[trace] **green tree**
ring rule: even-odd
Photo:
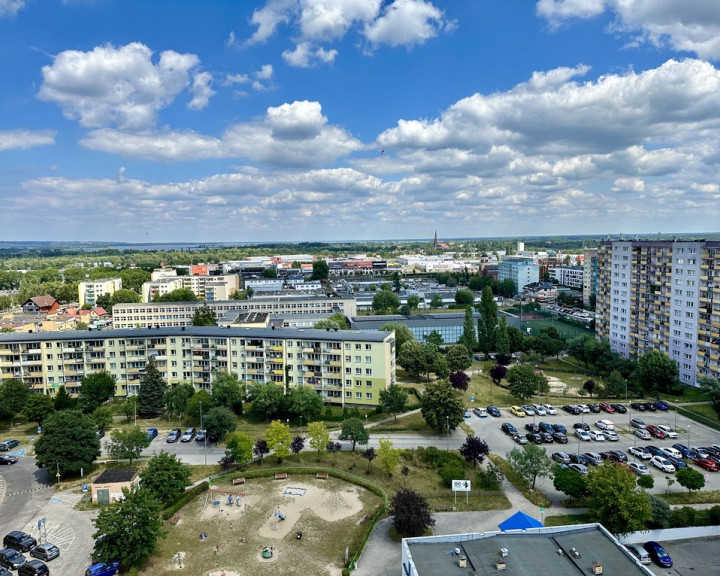
[[[312,388],[301,386],[295,386],[290,393],[290,410],[297,416],[301,417],[303,421],[310,422],[319,418],[322,412],[323,405],[323,401],[320,395]]]
[[[284,406],[285,398],[283,388],[275,384],[256,384],[251,388],[252,404],[252,411],[258,415],[263,416],[267,420],[280,413]]]
[[[442,335],[436,330],[434,330],[424,336],[424,341],[427,343],[433,344],[439,348],[444,342]]]
[[[352,418],[343,420],[340,434],[339,435],[339,440],[348,440],[352,442],[352,451],[354,452],[356,444],[363,445],[367,445],[369,438],[368,432],[360,418]]]
[[[498,283],[497,288],[500,295],[507,298],[510,298],[516,295],[517,291],[517,288],[514,281],[511,279],[507,278]]]
[[[151,440],[147,434],[140,427],[134,426],[130,428],[114,430],[111,434],[110,442],[107,449],[108,453],[111,458],[120,460],[129,459],[131,466],[133,460],[139,458],[143,449],[147,448],[150,444]]]
[[[395,331],[395,345],[396,357],[397,357],[402,346],[406,342],[414,340],[414,336],[408,327],[404,324],[397,322],[391,322],[383,325],[379,330],[388,332]]]
[[[108,372],[105,370],[84,376],[79,387],[79,397],[80,405],[85,413],[91,413],[115,395],[117,387],[117,380]]]
[[[380,464],[385,473],[389,477],[397,466],[400,456],[400,451],[393,448],[393,444],[389,438],[380,438],[379,441],[378,455]]]
[[[204,425],[204,418],[201,418],[201,409],[204,416],[211,409],[215,407],[214,401],[206,389],[201,389],[194,393],[187,401],[185,407],[183,418],[194,423],[198,423],[202,420]]]
[[[393,291],[398,292],[400,292],[401,288],[401,283],[400,276],[399,272],[396,271],[392,273]]]
[[[471,353],[463,344],[456,344],[449,348],[445,357],[447,361],[449,370],[451,372],[463,371],[468,369],[472,364],[472,358]]]
[[[708,376],[700,376],[697,381],[701,392],[706,396],[712,407],[720,419],[720,382],[718,379]]]
[[[217,316],[214,310],[210,308],[205,301],[203,305],[195,310],[192,320],[192,326],[217,326]]]
[[[369,474],[371,467],[371,462],[377,457],[377,453],[373,447],[369,447],[360,455],[364,458],[368,460],[368,466],[367,470]]]
[[[400,299],[395,293],[385,290],[381,290],[374,295],[372,302],[372,310],[377,314],[393,314],[400,306]]]
[[[605,397],[606,396],[614,398],[620,397],[626,393],[627,389],[627,382],[620,373],[619,371],[613,370],[604,380],[603,384]]]
[[[312,265],[313,272],[310,280],[315,280],[326,281],[329,277],[329,265],[326,260],[322,259],[315,259]]]
[[[466,461],[473,464],[473,468],[476,468],[477,464],[482,464],[485,458],[490,451],[487,443],[476,436],[468,436],[459,451]]]
[[[522,350],[523,346],[523,335],[519,329],[513,326],[509,326],[507,329],[508,336],[510,349],[510,354],[513,354]]]
[[[167,386],[156,366],[152,358],[146,364],[145,372],[141,378],[138,393],[138,413],[142,416],[146,416],[150,417],[159,415],[163,413],[165,408],[164,403],[165,393],[167,390]]]
[[[697,470],[687,467],[681,468],[676,472],[675,478],[680,485],[688,489],[689,494],[693,490],[701,490],[705,485],[705,478],[703,474]]]
[[[318,462],[320,459],[320,454],[322,450],[326,449],[326,448],[330,442],[330,434],[324,422],[311,422],[308,427],[308,434],[310,438],[309,445],[317,451]]]
[[[48,416],[44,422],[43,433],[35,444],[36,466],[60,471],[60,475],[73,474],[78,474],[82,468],[89,470],[92,463],[101,455],[100,441],[95,432],[95,426],[90,417],[79,411],[67,410],[62,410]]]
[[[403,537],[415,537],[424,535],[431,527],[435,525],[435,521],[431,515],[430,508],[427,502],[421,495],[414,491],[406,488],[402,488],[392,497],[388,513],[393,519],[393,526],[398,534]]]
[[[438,293],[434,294],[430,301],[430,308],[433,309],[440,309],[444,308],[444,305],[442,297]]]
[[[65,387],[66,386],[60,385],[54,399],[55,411],[68,410],[73,410],[76,405],[76,400],[70,396]]]
[[[107,406],[100,406],[91,414],[91,418],[96,427],[101,430],[105,430],[111,426],[113,421],[113,411]]]
[[[28,386],[19,380],[15,379],[8,379],[0,384],[0,417],[10,418],[12,427],[12,420],[24,410],[25,404],[31,393]]]
[[[347,318],[343,313],[338,312],[328,316],[328,320],[336,323],[341,330],[350,330],[350,325]]]
[[[277,272],[277,270],[273,268],[266,268],[261,272],[261,277],[267,279],[274,279],[278,277]]]
[[[663,499],[648,493],[648,498],[650,502],[651,510],[651,517],[647,524],[647,529],[665,529],[670,527],[670,522],[671,510],[669,504]],[[640,478],[652,478],[652,476],[643,476]]]
[[[191,468],[177,459],[176,455],[162,451],[150,459],[147,466],[140,474],[141,484],[163,508],[176,501],[190,484]]]
[[[123,489],[123,499],[111,506],[102,508],[94,521],[96,532],[92,535],[95,540],[94,555],[99,561],[105,562],[118,561],[124,567],[139,567],[144,559],[156,551],[158,538],[162,537],[162,518],[160,514],[161,506],[144,487],[140,489]]]
[[[500,318],[495,337],[495,350],[497,354],[508,356],[511,354],[511,345],[505,316],[503,313]]]
[[[25,403],[23,412],[27,420],[41,425],[44,420],[55,411],[55,406],[53,400],[50,396],[43,394],[31,394]]]
[[[558,467],[554,474],[553,485],[555,489],[573,498],[580,498],[587,495],[588,489],[584,476],[566,467]]]
[[[407,297],[407,304],[411,311],[412,310],[418,309],[420,301],[420,300],[419,296],[415,295],[411,295]]]
[[[507,376],[508,388],[511,394],[521,403],[525,403],[536,394],[542,393],[547,391],[548,387],[547,381],[541,373],[536,373],[533,367],[529,365],[520,365],[510,368],[507,372]]]
[[[552,469],[552,461],[548,455],[546,449],[534,444],[528,443],[522,447],[522,449],[515,448],[507,454],[507,458],[512,467],[534,488],[538,477],[546,477],[550,476]]]
[[[195,393],[195,389],[191,383],[179,383],[174,385],[165,392],[165,402],[168,418],[175,418],[181,420],[188,406],[188,401],[192,398]],[[134,410],[138,406],[129,406],[128,410],[132,408]],[[126,416],[129,413],[125,412]]]
[[[397,355],[397,360],[404,368],[410,377],[417,379],[421,375],[429,372],[431,367],[424,346],[416,340],[412,340],[404,342]]]
[[[588,514],[592,521],[601,523],[611,532],[615,534],[623,534],[644,529],[647,522],[651,517],[651,509],[650,502],[645,492],[637,487],[634,473],[626,468],[606,463],[597,467],[588,474],[587,481],[590,494],[587,501],[588,507]]]
[[[128,423],[132,421],[137,412],[137,396],[131,396],[125,398],[125,399],[120,406],[120,411],[125,417]]]
[[[235,431],[237,425],[236,418],[232,411],[223,406],[210,408],[203,416],[203,426],[209,436],[216,436],[221,439],[226,433]]]
[[[637,485],[642,488],[646,490],[651,490],[654,486],[654,478],[650,475],[642,475],[637,478]]]
[[[428,385],[421,401],[421,413],[427,425],[440,433],[447,431],[447,425],[452,431],[463,421],[465,409],[461,394],[454,389],[448,381],[439,381]]]
[[[151,273],[145,270],[138,268],[125,268],[119,271],[119,275],[122,280],[123,289],[127,289],[139,293],[141,292],[142,286],[145,282],[149,282],[151,279]]]
[[[679,371],[677,363],[662,352],[657,350],[653,350],[642,355],[637,363],[636,376],[639,384],[647,393],[655,395],[659,392],[667,393],[678,384],[678,375]]]
[[[128,289],[120,289],[111,295],[109,301],[109,309],[106,310],[110,312],[114,306],[118,304],[129,303],[139,303],[141,300],[140,294],[134,290]]]
[[[215,406],[224,407],[231,411],[238,416],[243,414],[244,385],[234,373],[224,372],[220,372],[215,375],[212,385],[212,398]]]
[[[329,331],[336,331],[340,329],[340,327],[336,321],[328,319],[322,319],[316,322],[311,328],[321,330],[323,329]]]
[[[291,438],[288,426],[279,420],[275,420],[271,422],[265,434],[265,438],[268,446],[277,458],[280,464],[290,453]]]
[[[155,302],[195,302],[199,300],[192,290],[184,288],[180,288],[163,295],[159,296],[154,299]]]
[[[496,304],[490,287],[486,286],[483,290],[481,300],[479,306],[480,317],[478,321],[478,345],[481,351],[487,354],[495,349],[495,338],[498,319],[498,308]]]
[[[253,459],[253,448],[254,442],[250,436],[242,432],[234,432],[227,437],[226,446],[226,454],[232,457],[234,461],[240,464],[243,464]]]
[[[468,306],[472,307],[474,303],[474,294],[471,290],[463,289],[458,289],[455,293],[455,301],[457,305],[462,306]]]
[[[403,388],[394,383],[393,383],[386,389],[380,391],[379,399],[384,412],[390,413],[394,415],[395,420],[397,420],[397,414],[404,412],[408,401],[408,394]]]
[[[476,334],[472,308],[468,307],[465,311],[465,317],[463,325],[463,330],[461,335],[458,339],[458,344],[463,345],[471,354],[477,347],[477,338]]]

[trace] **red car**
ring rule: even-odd
[[[609,404],[604,402],[599,404],[599,408],[603,411],[607,413],[615,413],[615,409]]]
[[[697,465],[709,471],[716,471],[720,470],[720,466],[712,460],[698,456],[698,457],[694,458],[693,462]]]
[[[654,425],[649,425],[645,428],[650,434],[656,438],[661,439],[665,439],[667,436],[666,432]]]

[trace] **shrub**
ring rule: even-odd
[[[483,490],[499,491],[501,489],[502,483],[504,477],[500,469],[491,463],[488,463],[486,470],[479,470],[476,476],[478,487]]]
[[[696,521],[697,511],[694,509],[686,506],[678,509],[671,510],[670,517],[670,527],[675,528],[692,526],[696,525]]]
[[[465,468],[464,463],[460,460],[456,461],[448,461],[440,467],[438,473],[447,487],[452,486],[452,480],[464,479],[465,475]]]

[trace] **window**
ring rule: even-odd
[[[372,369],[370,368],[366,368],[365,372],[366,376],[368,376],[372,375]]]
[[[372,357],[370,356],[365,356],[365,363],[372,363]]]
[[[373,396],[372,393],[366,393],[366,398],[367,400],[371,400]]]
[[[360,392],[356,392],[355,394],[355,398],[357,399],[361,399],[362,397],[362,393]]]
[[[348,391],[345,392],[345,397],[348,398],[352,398],[352,392]]]
[[[366,387],[372,387],[372,385],[373,385],[371,380],[367,380],[366,383]]]
[[[360,368],[356,368],[355,370],[355,374],[357,375],[361,375],[362,373],[362,369]]]
[[[356,363],[360,363],[361,361],[361,356],[357,355],[355,357],[355,361]]]

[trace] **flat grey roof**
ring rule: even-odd
[[[122,482],[128,482],[132,480],[138,472],[138,468],[122,468],[118,469],[106,469],[94,480],[93,484],[104,484]]]

